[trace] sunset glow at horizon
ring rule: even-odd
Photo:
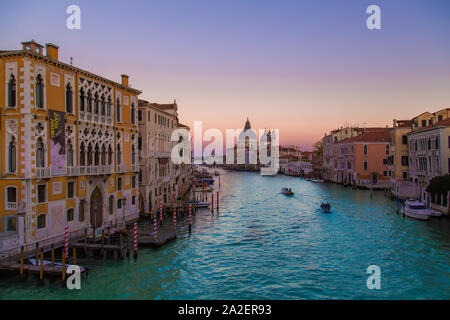
[[[73,65],[119,82],[121,73],[129,74],[131,86],[143,91],[139,98],[152,102],[171,103],[176,99],[181,122],[192,128],[195,120],[203,120],[203,130],[210,128],[227,129],[242,128],[248,116],[253,129],[275,128],[280,130],[280,145],[293,144],[307,150],[326,133],[341,126],[379,127],[392,126],[392,119],[409,119],[425,111],[433,112],[450,106],[450,40],[449,1],[282,1],[144,1],[118,2],[102,0],[92,1],[28,1],[0,2],[0,28],[7,31],[1,37],[0,50],[21,49],[20,43],[32,39],[42,44],[50,42],[59,46],[59,59],[68,64],[73,57]],[[71,3],[81,7],[81,30],[69,30],[65,27],[66,9]],[[372,3],[381,7],[382,30],[366,29],[366,9]]]

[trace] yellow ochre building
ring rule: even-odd
[[[138,140],[137,113],[138,109],[138,96],[141,92],[129,86],[127,75],[122,75],[119,83],[59,61],[58,56],[58,46],[49,43],[43,46],[33,41],[23,42],[21,50],[0,51],[0,146],[1,150],[0,167],[0,257],[7,251],[63,234],[66,223],[71,231],[87,229],[91,236],[107,226],[121,224],[138,218],[138,187],[137,176],[139,169],[137,144]]]

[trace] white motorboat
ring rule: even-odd
[[[324,183],[324,180],[322,179],[312,179],[311,182],[318,183]]]
[[[430,210],[425,207],[422,203],[416,200],[407,200],[404,207],[404,214],[409,217],[421,220],[427,220],[430,218],[431,214],[430,215]]]

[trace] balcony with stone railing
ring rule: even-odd
[[[36,168],[36,177],[39,178],[50,178],[51,176],[51,172],[50,167],[40,167]]]

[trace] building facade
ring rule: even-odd
[[[22,50],[0,51],[0,136],[1,156],[0,172],[0,250],[47,239],[63,234],[66,224],[70,230],[87,229],[91,235],[108,225],[118,224],[138,218],[138,188],[136,177],[139,168],[137,164],[137,141],[138,129],[136,120],[139,90],[131,88],[128,83],[128,76],[122,74],[122,82],[118,83],[90,72],[59,61],[57,46],[49,43],[45,47],[33,41],[22,43]]]
[[[382,130],[370,131],[352,138],[345,139],[337,143],[338,149],[338,156],[334,158],[334,171],[336,175],[340,175],[336,179],[341,181],[344,184],[349,184],[361,187],[386,188],[390,185],[389,169],[387,159],[390,149],[390,128]]]
[[[408,135],[410,179],[417,187],[417,196],[426,199],[426,188],[432,178],[450,173],[450,117],[430,125],[411,131]]]
[[[175,165],[171,160],[171,151],[177,142],[171,141],[172,132],[178,128],[182,128],[189,131],[189,127],[179,123],[178,118],[178,107],[176,103],[170,104],[164,104],[150,103],[144,100],[139,100],[139,110],[138,114],[139,128],[139,144],[138,142],[140,170],[139,177],[141,211],[141,215],[147,215],[158,210],[161,202],[165,205],[175,206],[179,202],[189,188],[192,167],[188,164]]]

